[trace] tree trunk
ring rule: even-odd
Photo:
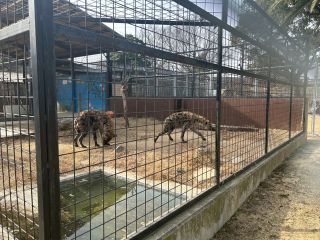
[[[126,124],[126,128],[130,127],[129,126],[128,112],[127,103],[127,102],[128,86],[126,85],[122,85],[121,91],[122,91],[123,108],[124,112],[124,117]]]

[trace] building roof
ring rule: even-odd
[[[103,36],[119,38],[125,39],[124,37],[111,29],[103,23],[99,22],[79,7],[66,0],[54,0],[54,20],[55,26],[62,26],[66,27],[71,26],[75,28],[85,29],[86,30],[93,33],[97,33]],[[55,48],[56,58],[70,58],[71,54],[71,43],[72,45],[72,56],[75,57],[90,55],[108,51],[108,49],[101,49],[100,46],[96,46],[95,42],[85,41],[70,42],[70,40],[58,35],[55,40]],[[5,1],[0,1],[0,12],[4,13],[7,12],[7,14],[1,14],[0,19],[0,28],[22,20],[28,18],[28,1],[24,0],[18,0],[8,3],[7,5]],[[3,49],[13,49],[14,53],[12,54],[13,58],[17,58],[16,53],[18,54],[18,58],[24,58],[24,47],[25,45],[29,46],[29,30],[24,33],[16,36],[12,39],[8,39],[7,41],[1,42]]]

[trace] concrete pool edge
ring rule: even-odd
[[[0,223],[0,233],[4,234],[3,235],[3,237],[2,235],[3,239],[9,240],[13,240],[16,239],[12,233],[13,232],[9,231],[6,227],[3,227]]]
[[[165,223],[161,227],[149,232],[147,236],[144,236],[144,239],[175,239],[179,240],[188,239],[211,239],[214,235],[233,215],[237,210],[259,185],[264,180],[269,176],[272,171],[276,168],[288,157],[306,142],[306,134],[302,134],[297,137],[252,167],[248,170],[224,185],[220,188],[204,197],[193,205]],[[132,235],[131,237],[135,237],[137,235]]]
[[[96,169],[88,173],[89,172],[82,173],[65,175],[60,177],[60,184],[66,182],[85,177],[88,177],[89,175],[102,174],[116,179],[124,184],[126,182],[129,184],[143,185],[148,188],[153,188],[160,191],[167,192],[172,195],[173,195],[189,199],[193,198],[197,196],[206,189],[196,188],[191,186],[168,180],[168,181],[153,180],[142,178],[137,178],[133,173],[127,172],[105,167],[106,168],[100,169]]]

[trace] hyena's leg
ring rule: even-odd
[[[80,128],[75,127],[74,129],[75,133],[75,136],[73,142],[74,140],[74,143],[75,147],[79,147],[78,142],[79,136],[80,138],[81,133],[79,129]]]
[[[184,124],[182,128],[181,139],[182,143],[186,143],[188,142],[184,140],[184,136],[186,131],[187,131],[190,126],[187,122],[186,124]]]
[[[165,134],[168,134],[170,141],[173,141],[173,139],[170,134],[172,133],[174,129],[170,128],[167,124],[162,131],[163,132],[161,132],[155,137],[154,142],[156,142],[159,137]]]
[[[200,131],[194,128],[190,128],[191,131],[195,133],[201,137],[203,141],[206,141],[206,138],[201,134],[203,133],[199,132]]]
[[[87,147],[83,144],[82,140],[83,142],[84,137],[86,137],[88,133],[86,132],[82,132],[79,138],[79,142],[81,146],[81,147],[85,148]]]
[[[95,147],[100,147],[100,146],[97,141],[97,131],[93,131],[93,137],[95,145]]]
[[[75,147],[79,147],[78,142],[78,140],[81,134],[78,132],[77,132],[74,139],[74,143]]]
[[[174,141],[170,134],[172,133],[174,129],[170,128],[172,129],[169,129],[169,131],[167,133],[168,136],[170,141]]]

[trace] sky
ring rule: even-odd
[[[131,19],[145,19],[176,20],[192,20],[197,18],[198,16],[173,2],[168,0],[101,0],[100,2],[96,0],[71,0],[69,1],[79,7],[93,17],[118,18],[122,19],[126,18]],[[146,25],[114,23],[104,23],[116,32],[124,36],[128,34],[132,34],[140,39],[145,28],[153,29],[153,25]],[[220,19],[221,18],[222,6],[222,0],[191,0],[196,4]],[[229,6],[228,19],[229,24],[233,26],[237,26],[238,17],[235,9],[240,6],[233,5]],[[94,61],[90,59],[96,59],[96,61],[100,61],[101,57],[99,55],[94,57],[90,57],[89,62]],[[81,62],[88,60],[86,59],[80,58],[75,60]],[[235,0],[234,3],[241,4],[243,0]],[[156,26],[162,31],[160,25]],[[145,34],[151,34],[149,30]],[[183,28],[179,26],[175,28]]]

